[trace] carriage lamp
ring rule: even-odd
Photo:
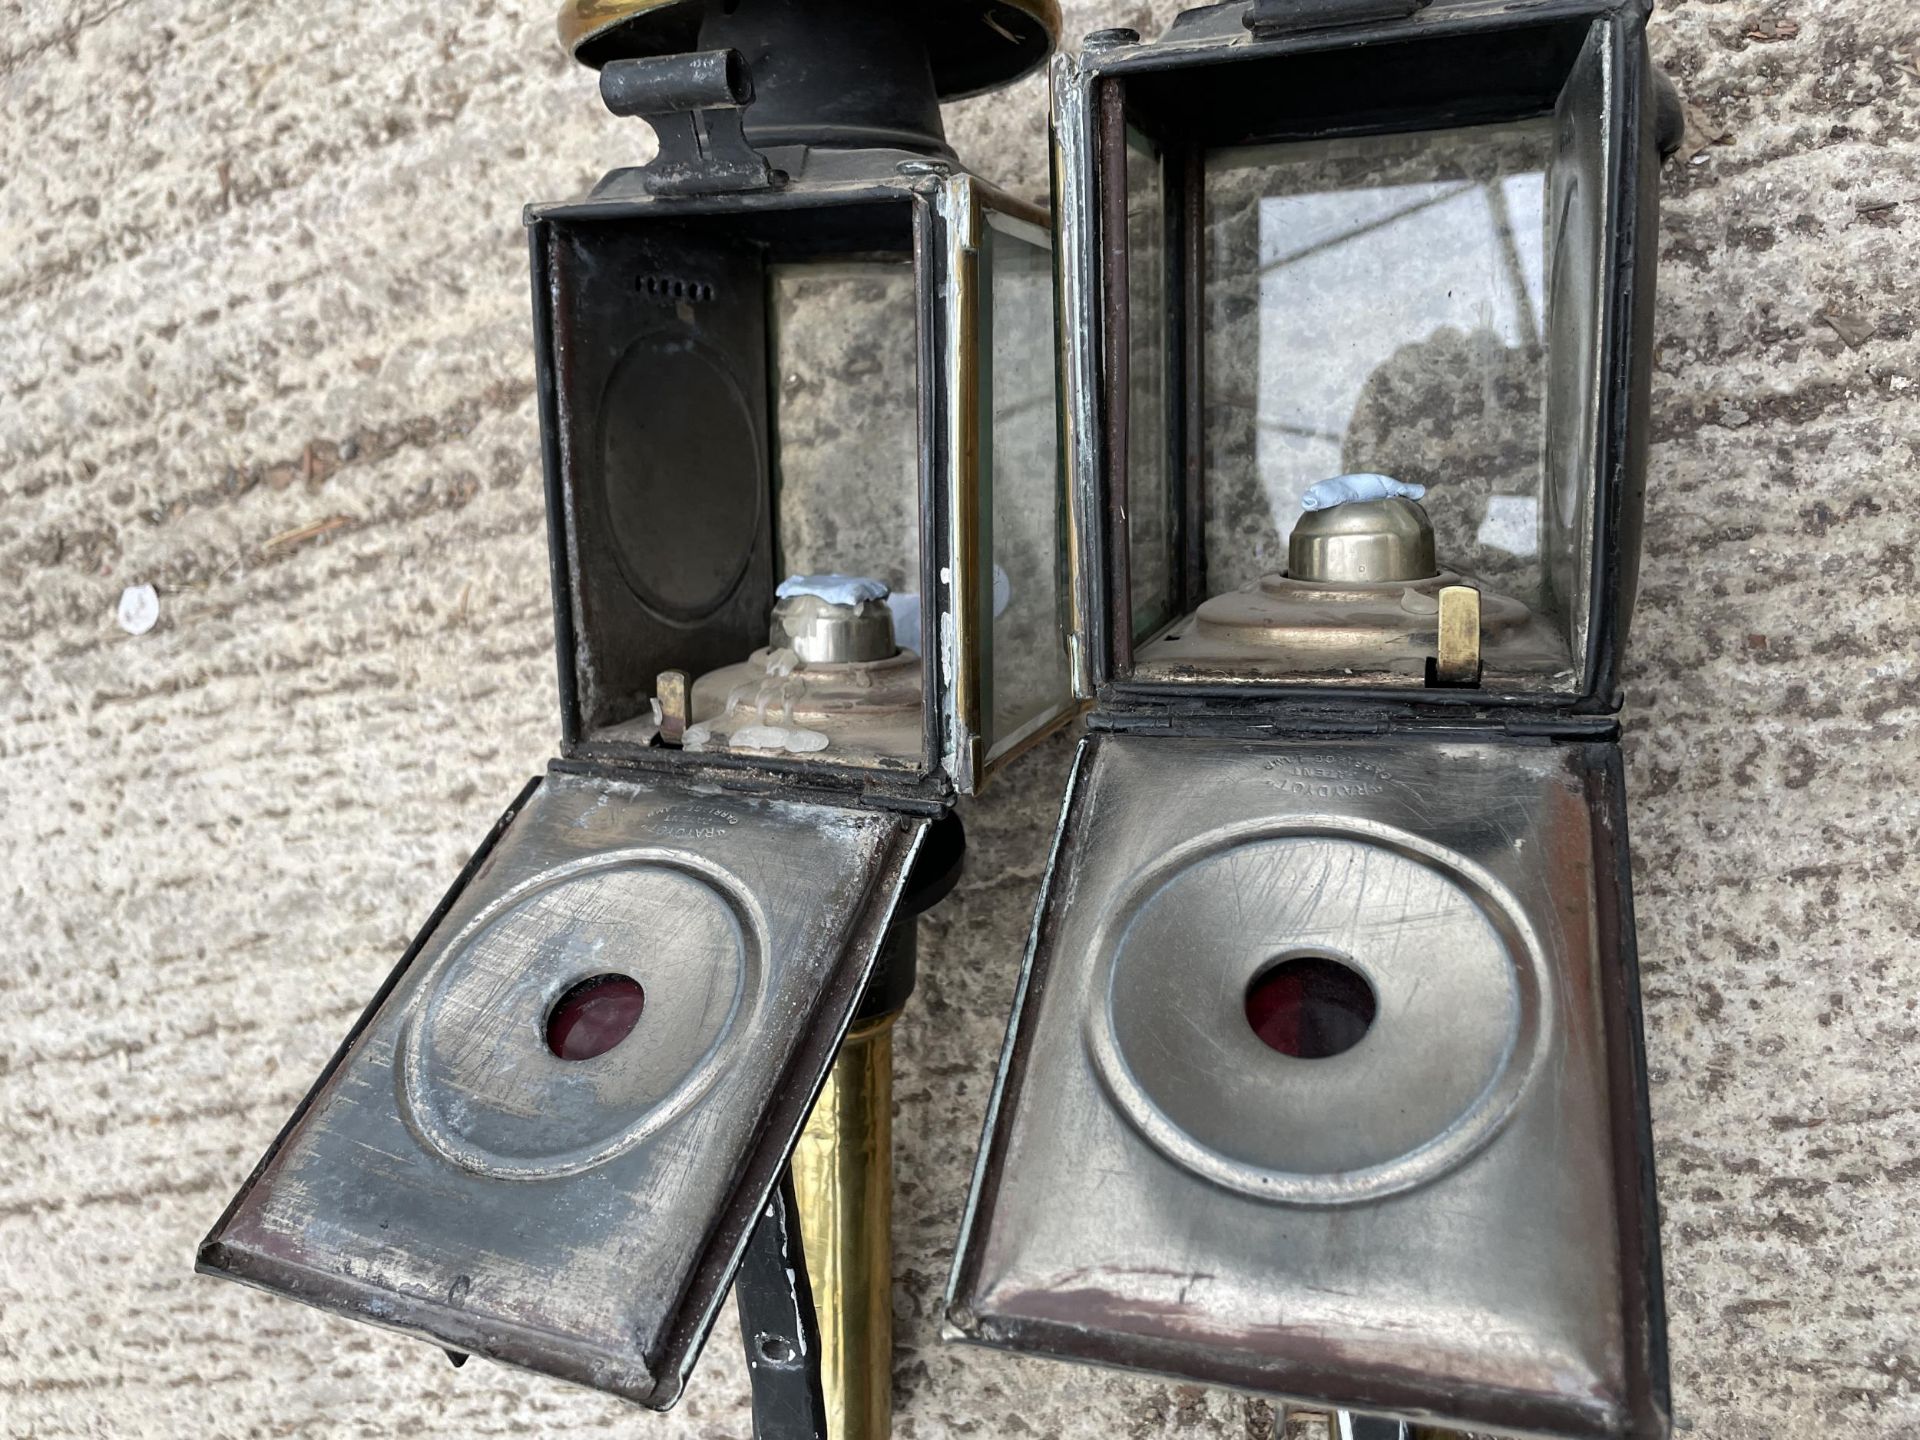
[[[1668,1424],[1664,1323],[1617,718],[1619,659],[1635,589],[1646,451],[1658,162],[1677,140],[1677,100],[1649,64],[1643,0],[1237,0],[1182,14],[1158,41],[1105,31],[1053,65],[1053,125],[1068,459],[1076,560],[1074,680],[1094,705],[1066,794],[949,1285],[949,1333],[990,1345],[1266,1393],[1335,1414],[1343,1433],[1405,1433],[1409,1425],[1567,1437],[1664,1436]]]
[[[1050,240],[1045,213],[966,172],[943,139],[939,101],[1004,85],[1046,59],[1058,24],[1052,0],[956,0],[916,7],[871,0],[576,0],[561,17],[562,41],[598,75],[608,109],[653,127],[658,158],[608,174],[584,197],[527,211],[561,709],[561,753],[509,808],[201,1249],[201,1267],[362,1319],[663,1408],[676,1400],[736,1271],[760,1435],[880,1436],[888,1429],[890,1024],[913,984],[913,918],[954,882],[961,852],[951,802],[1076,708],[1069,681],[1066,500],[1059,462]]]

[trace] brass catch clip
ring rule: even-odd
[[[1478,590],[1469,585],[1449,585],[1438,592],[1437,653],[1430,672],[1430,683],[1440,686],[1478,686],[1481,672],[1481,597]]]

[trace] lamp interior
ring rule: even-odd
[[[1463,581],[1482,591],[1484,684],[1508,690],[1577,693],[1582,689],[1591,609],[1606,224],[1604,26],[1563,21],[1482,39],[1473,66],[1443,38],[1147,72],[1107,80],[1102,105],[1119,110],[1100,157],[1105,217],[1125,238],[1109,252],[1107,286],[1124,288],[1123,392],[1127,627],[1138,682],[1426,685],[1441,587]],[[1288,575],[1288,541],[1316,482],[1358,472],[1423,486],[1439,564],[1433,576],[1329,583]]]

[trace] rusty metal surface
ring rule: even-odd
[[[1421,740],[1265,744],[1102,735],[1085,742],[1071,787],[951,1283],[948,1319],[961,1338],[1415,1418],[1570,1436],[1665,1433],[1656,1231],[1644,1166],[1645,1077],[1636,1049],[1631,925],[1618,857],[1619,769],[1612,746]],[[1328,955],[1361,972],[1378,998],[1378,1018],[1356,1046],[1331,1058],[1303,1060],[1267,1050],[1240,1012],[1249,984],[1277,958]]]
[[[658,1406],[673,1403],[861,991],[927,822],[888,814],[726,794],[698,787],[550,773],[423,943],[203,1247],[201,1266],[311,1303]],[[645,1010],[628,1038],[590,1061],[563,1061],[547,1046],[546,1017],[554,1002],[586,977],[628,974],[645,987]]]

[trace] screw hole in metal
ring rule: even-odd
[[[546,1023],[546,1041],[551,1052],[561,1060],[576,1061],[589,1060],[608,1053],[628,1037],[641,1017],[645,1002],[644,988],[630,976],[610,973],[590,977],[570,987],[551,1008]]]
[[[1348,1051],[1364,1037],[1377,1015],[1377,1000],[1371,985],[1355,968],[1328,956],[1305,955],[1287,958],[1261,971],[1248,985],[1244,1003],[1246,1019],[1257,1037],[1271,1049],[1293,1058],[1312,1060],[1328,1058]]]
[[[761,1359],[770,1364],[781,1366],[792,1364],[796,1358],[797,1352],[793,1343],[784,1337],[768,1333],[756,1335],[755,1342],[756,1350]]]

